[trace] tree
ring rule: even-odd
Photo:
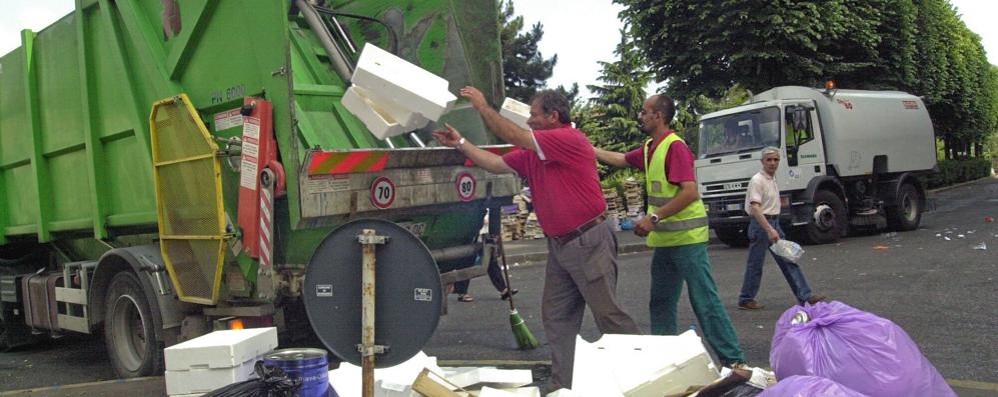
[[[535,24],[526,32],[521,32],[524,27],[524,20],[522,16],[514,16],[514,8],[511,0],[501,0],[499,4],[500,10],[499,16],[500,36],[502,51],[504,84],[507,96],[524,102],[529,101],[536,91],[545,87],[547,79],[551,77],[554,67],[557,62],[557,55],[545,59],[538,49],[537,44],[543,37],[543,25],[539,22]]]
[[[923,97],[939,136],[944,140],[949,158],[954,157],[953,150],[965,153],[970,145],[980,145],[994,130],[997,109],[993,106],[995,91],[990,88],[991,72],[978,36],[967,29],[948,0],[838,0],[808,1],[726,0],[708,2],[691,2],[675,0],[613,0],[626,7],[620,16],[630,25],[638,47],[648,59],[657,80],[668,82],[666,91],[681,101],[695,103],[698,96],[718,97],[735,84],[756,92],[783,85],[819,86],[825,78],[835,78],[840,88],[903,90]]]
[[[600,61],[601,73],[597,80],[603,84],[586,86],[593,95],[586,109],[589,118],[585,124],[580,124],[589,135],[595,145],[604,149],[614,151],[627,151],[641,143],[647,136],[639,129],[638,115],[646,98],[645,88],[654,76],[646,69],[646,60],[638,51],[626,28],[620,29],[621,39],[614,52],[618,59],[614,62]],[[600,169],[605,176],[615,172],[605,169]]]
[[[646,98],[645,88],[654,76],[647,69],[645,60],[624,27],[621,31],[621,40],[613,53],[619,58],[616,62],[599,61],[601,68],[601,74],[597,79],[602,85],[587,85],[588,90],[595,96],[590,100],[600,117],[601,123],[596,131],[592,131],[595,144],[607,150],[618,151],[630,150],[647,136],[638,127],[638,115]]]

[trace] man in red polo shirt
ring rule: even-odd
[[[617,260],[617,240],[612,228],[605,220],[606,205],[597,174],[595,150],[585,134],[571,126],[568,99],[553,90],[539,91],[531,101],[530,117],[527,122],[533,131],[524,129],[502,116],[489,106],[482,93],[474,87],[464,87],[460,92],[480,114],[487,127],[501,139],[521,149],[501,156],[484,150],[465,140],[457,130],[446,124],[446,130],[434,132],[435,138],[443,145],[456,148],[480,167],[494,173],[514,173],[527,178],[531,189],[534,207],[540,226],[548,237],[548,256],[542,301],[542,321],[552,355],[552,390],[571,387],[576,336],[580,330],[586,304],[589,308],[601,333],[620,334],[641,334],[637,324],[618,304],[615,293],[618,267]]]

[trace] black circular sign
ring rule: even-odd
[[[376,235],[388,237],[387,243],[376,246],[375,315],[375,344],[388,347],[385,353],[375,355],[376,368],[390,367],[408,360],[420,351],[436,329],[442,310],[442,287],[437,266],[426,246],[415,236],[395,223],[376,219],[363,219],[344,224],[332,232],[320,243],[308,265],[303,294],[306,311],[313,328],[326,347],[341,359],[355,365],[361,365],[361,355],[358,350],[362,335],[362,246],[358,240],[364,229],[374,229]]]

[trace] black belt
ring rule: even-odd
[[[560,244],[565,244],[580,236],[594,227],[604,222],[607,218],[606,213],[603,213],[575,229],[569,232],[559,236],[548,236]]]
[[[764,217],[769,220],[779,220],[780,216],[778,215],[765,215],[764,213]]]

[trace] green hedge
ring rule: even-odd
[[[928,188],[933,188],[952,185],[958,183],[974,180],[985,177],[990,176],[992,164],[991,159],[983,158],[977,158],[965,160],[940,160],[938,163],[938,172],[929,175],[927,179]]]

